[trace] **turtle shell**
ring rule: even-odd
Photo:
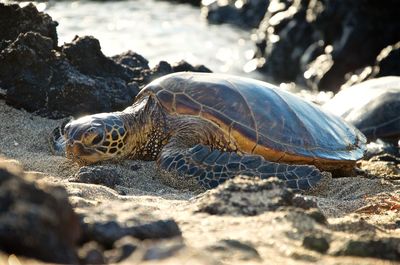
[[[361,130],[370,141],[379,138],[393,142],[397,142],[400,138],[400,77],[388,76],[369,80],[345,89],[341,91],[333,98],[324,105],[323,108],[341,117]]]
[[[260,154],[271,161],[286,161],[290,162],[322,159],[327,160],[347,160],[354,161],[359,159],[363,156],[365,140],[363,134],[340,118],[323,111],[317,106],[267,83],[255,80],[220,74],[182,72],[168,75],[153,81],[140,92],[138,98],[150,94],[155,96],[166,111],[174,115],[188,115],[197,116],[213,123],[224,131],[237,145],[240,152]]]

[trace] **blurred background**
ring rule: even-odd
[[[29,102],[20,102],[19,93],[34,93],[31,87],[40,86],[43,91],[52,86],[58,86],[60,91],[71,90],[66,83],[72,72],[82,74],[101,83],[93,87],[98,90],[103,84],[103,96],[109,87],[120,86],[121,99],[110,107],[97,108],[96,111],[115,110],[130,104],[133,96],[146,84],[157,77],[176,71],[207,71],[232,74],[264,80],[294,92],[301,92],[315,102],[324,103],[342,88],[373,78],[392,75],[400,76],[400,1],[396,0],[269,0],[183,0],[177,1],[143,0],[115,1],[67,1],[21,2],[0,0],[0,3],[12,4],[17,3],[21,9],[3,7],[0,11],[0,36],[3,40],[0,50],[17,38],[27,39],[31,43],[38,42],[37,36],[23,36],[19,33],[35,32],[52,39],[53,53],[57,51],[62,55],[55,61],[39,52],[40,61],[32,58],[36,64],[14,66],[13,71],[6,67],[0,74],[8,103],[34,111],[50,107],[44,103],[34,106]],[[27,82],[25,86],[8,77],[22,75]],[[15,64],[13,56],[3,58],[2,65]],[[82,91],[88,91],[86,82],[72,85]],[[102,99],[93,94],[98,106],[100,101],[109,102],[115,95]],[[52,79],[45,84],[36,81],[47,78]],[[33,96],[36,102],[43,98],[42,94]],[[76,112],[63,109],[64,114],[56,117]],[[72,67],[65,71],[61,62]],[[104,83],[104,77],[113,79]],[[38,45],[32,49],[38,53]],[[88,107],[85,113],[94,110]],[[78,102],[84,107],[86,103]]]
[[[149,0],[133,0],[129,1],[62,1],[34,2],[38,10],[49,14],[53,19],[59,23],[57,29],[59,45],[72,41],[75,35],[81,36],[90,35],[97,38],[100,42],[103,53],[109,57],[130,50],[137,52],[149,60],[151,67],[163,60],[173,63],[181,60],[185,60],[192,64],[203,64],[214,71],[235,74],[242,74],[251,72],[254,68],[245,64],[254,57],[254,44],[251,40],[251,31],[227,24],[218,26],[210,24],[205,17],[201,15],[201,10],[199,6],[188,4],[180,4],[176,2]],[[30,2],[19,2],[22,7]],[[254,72],[253,77],[258,75]],[[262,74],[257,77],[262,78]]]
[[[352,84],[370,75],[379,76],[399,74],[400,8],[399,0],[371,1],[364,0],[346,1],[297,0],[186,0],[176,1],[133,0],[129,1],[60,1],[34,2],[38,10],[48,13],[59,25],[57,29],[59,45],[72,40],[76,36],[92,35],[99,40],[104,54],[110,56],[131,50],[142,55],[154,66],[162,59],[171,63],[185,60],[192,64],[203,64],[213,71],[245,75],[278,83],[285,82],[294,82],[310,89],[337,91],[346,81]],[[385,60],[383,70],[373,68]],[[21,7],[29,2],[20,2]]]

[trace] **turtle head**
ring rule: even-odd
[[[80,164],[90,164],[105,160],[116,159],[121,158],[124,153],[123,151],[125,147],[127,131],[123,121],[120,116],[112,113],[102,113],[100,114],[85,116],[76,120],[74,120],[65,125],[64,129],[65,149],[67,157],[72,159]]]

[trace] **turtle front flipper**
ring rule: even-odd
[[[50,150],[54,155],[61,156],[65,156],[66,146],[66,140],[64,136],[64,128],[67,123],[71,121],[71,119],[64,119],[60,125],[53,129],[53,130],[49,136],[48,139]]]
[[[258,155],[239,155],[233,152],[224,152],[216,149],[212,150],[207,146],[199,144],[189,149],[167,147],[163,149],[158,160],[160,169],[181,177],[194,177],[200,185],[207,189],[215,187],[227,180],[241,174],[251,176],[257,176],[264,179],[275,176],[284,181],[287,187],[297,190],[307,190],[316,185],[322,178],[321,172],[314,166],[306,165],[293,165],[271,162],[267,161],[262,157]]]

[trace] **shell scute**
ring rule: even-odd
[[[192,100],[191,98],[184,94],[176,94],[175,97],[175,109],[178,113],[182,114],[195,115],[199,115],[199,114],[201,110],[201,105],[198,103]]]

